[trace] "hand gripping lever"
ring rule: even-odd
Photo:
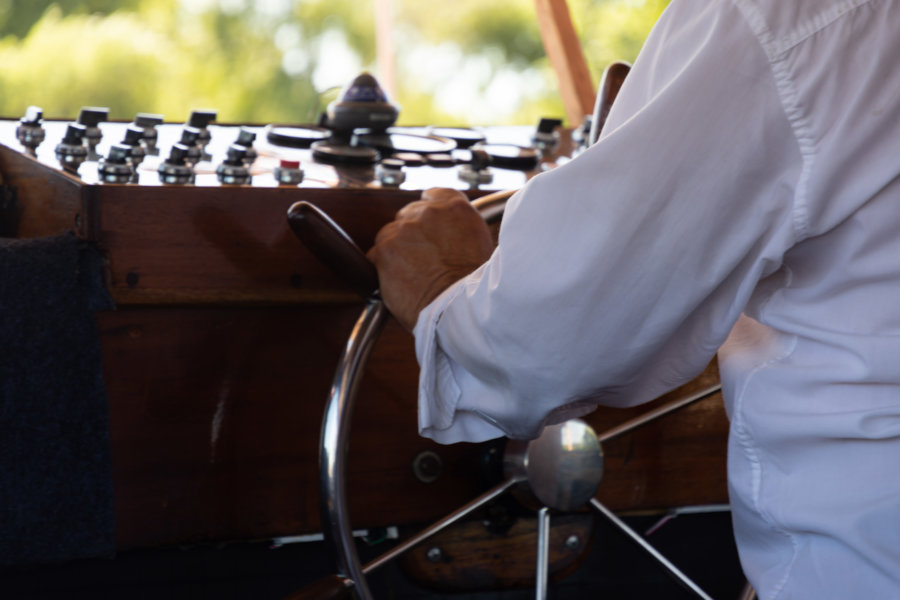
[[[367,299],[377,295],[378,291],[378,278],[376,269],[346,232],[342,229],[325,213],[314,205],[301,200],[292,205],[288,211],[288,221],[292,230],[316,258],[324,265],[344,280],[356,293]]]

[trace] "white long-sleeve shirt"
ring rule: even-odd
[[[583,414],[598,404],[621,406],[645,402],[697,375],[718,350],[726,404],[730,417],[729,480],[736,536],[744,567],[761,598],[900,598],[900,3],[895,0],[674,0],[654,29],[617,98],[600,141],[575,160],[535,178],[509,201],[496,252],[480,269],[447,290],[420,314],[414,333],[420,366],[420,431],[441,442],[536,436],[544,424]]]

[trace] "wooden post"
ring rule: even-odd
[[[535,0],[538,22],[545,51],[558,80],[567,119],[570,126],[577,126],[586,115],[592,114],[595,96],[595,89],[574,27],[566,0]]]

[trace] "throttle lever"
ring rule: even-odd
[[[287,213],[288,222],[292,230],[303,243],[318,260],[338,276],[363,298],[367,299],[378,296],[378,279],[377,270],[347,233],[324,212],[316,206],[306,201],[299,201],[290,206]]]
[[[288,210],[287,215],[290,227],[298,237],[320,262],[341,278],[357,293],[366,299],[377,296],[379,287],[377,270],[348,234],[321,209],[305,200],[294,203]],[[491,193],[474,200],[472,204],[489,224],[499,222],[507,200],[517,190],[504,190]]]

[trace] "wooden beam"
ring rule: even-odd
[[[535,0],[537,19],[546,53],[558,80],[567,120],[571,126],[577,126],[586,115],[592,114],[595,98],[595,91],[587,65],[574,27],[566,0]]]

